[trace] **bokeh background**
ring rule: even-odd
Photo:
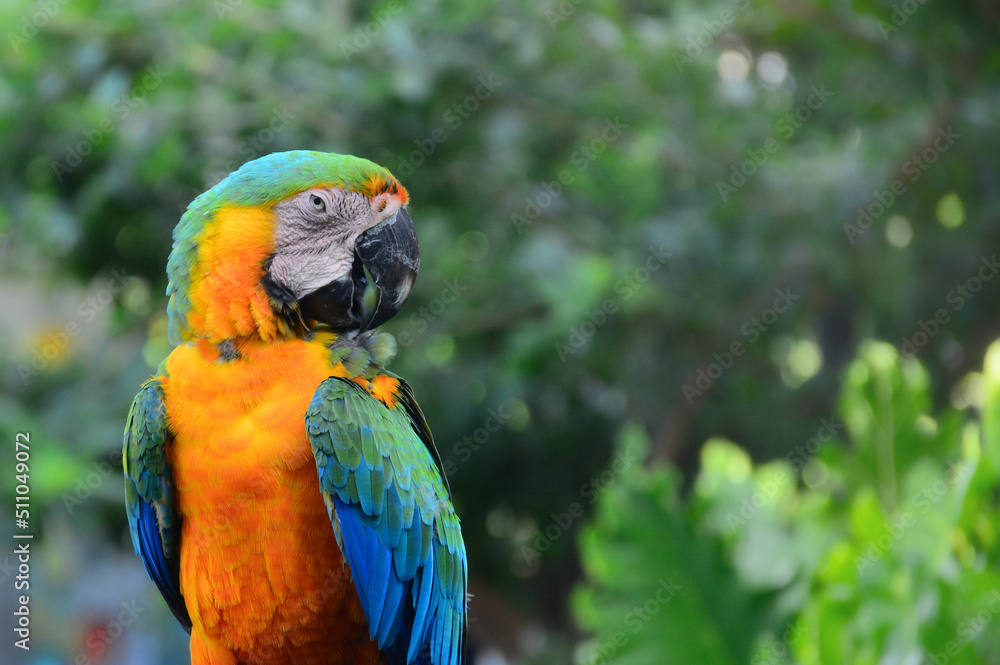
[[[410,381],[434,431],[450,476],[470,555],[473,664],[964,664],[1000,662],[1000,347],[1000,278],[1000,7],[990,0],[853,0],[365,2],[218,0],[202,3],[11,0],[0,6],[0,483],[2,533],[32,532],[30,653],[13,647],[17,566],[13,538],[0,543],[0,661],[32,664],[186,664],[186,641],[131,550],[124,519],[120,465],[121,432],[131,397],[167,353],[164,270],[173,228],[188,202],[244,162],[274,151],[304,148],[361,155],[389,167],[407,186],[422,248],[421,276],[406,309],[385,327],[401,341],[392,369]],[[14,514],[16,432],[31,433],[30,527],[17,530]]]

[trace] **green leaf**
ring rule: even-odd
[[[679,478],[674,471],[662,467],[624,475],[599,498],[595,521],[580,534],[581,557],[589,580],[575,591],[571,605],[581,625],[595,633],[592,640],[581,649],[579,662],[588,663],[601,656],[616,664],[662,663],[669,665],[748,662],[764,597],[745,588],[722,556],[719,545],[692,525],[678,497]]]

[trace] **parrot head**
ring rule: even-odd
[[[349,335],[370,330],[390,319],[401,307],[412,289],[419,267],[419,250],[413,223],[405,208],[408,193],[386,169],[358,157],[307,151],[274,153],[247,163],[191,203],[174,232],[174,245],[168,262],[169,328],[173,344],[199,338],[217,342],[249,337],[269,340],[306,334],[315,322]]]

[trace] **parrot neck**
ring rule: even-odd
[[[388,407],[394,409],[401,384],[396,377],[385,373],[385,368],[395,355],[397,348],[395,339],[390,333],[373,331],[359,335],[339,335],[325,326],[321,326],[304,337],[268,342],[255,338],[244,338],[213,343],[206,339],[200,339],[176,348],[161,367],[160,373],[167,377],[178,371],[186,376],[192,373],[203,377],[206,370],[212,374],[208,384],[229,386],[224,390],[231,395],[255,394],[255,386],[272,383],[270,377],[286,375],[290,367],[298,369],[324,367],[327,376],[337,376],[351,379]],[[197,365],[181,367],[177,363]]]
[[[247,359],[259,364],[269,358],[283,358],[289,348],[297,348],[303,345],[325,347],[329,366],[343,368],[343,376],[371,379],[382,373],[397,353],[397,344],[394,336],[387,332],[373,331],[360,334],[344,335],[335,332],[327,326],[320,325],[303,337],[274,342],[268,342],[252,337],[230,340],[214,344],[206,340],[200,340],[199,345],[210,361]]]
[[[175,344],[194,339],[204,339],[216,344],[229,340],[253,338],[266,342],[303,336],[307,332],[296,307],[282,310],[269,296],[263,282],[267,264],[274,252],[274,215],[270,210],[256,207],[224,206],[213,213],[211,219],[195,233],[187,233],[182,222],[168,268],[170,301],[168,306],[171,339]]]

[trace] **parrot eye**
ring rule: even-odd
[[[314,194],[310,196],[310,203],[314,210],[321,213],[326,211],[326,206],[325,202],[322,198]]]
[[[378,212],[383,212],[387,206],[387,202],[384,198],[378,202],[377,207]]]

